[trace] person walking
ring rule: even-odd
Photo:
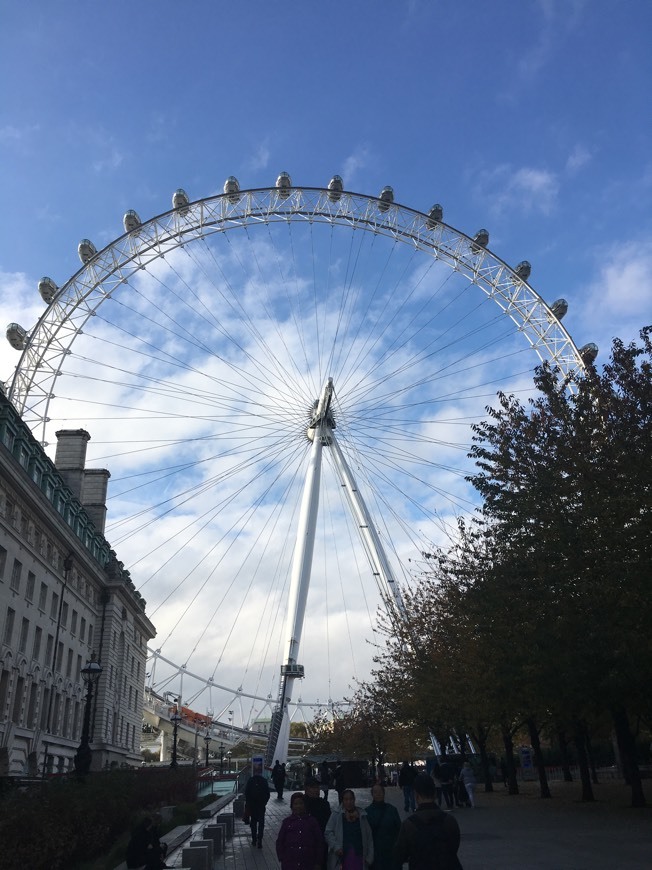
[[[410,870],[462,870],[462,866],[457,856],[460,842],[460,829],[455,817],[439,808],[435,801],[435,785],[429,774],[421,773],[414,779],[414,786],[417,810],[402,823],[393,853],[394,858],[399,865],[407,862]]]
[[[317,819],[306,812],[305,799],[303,793],[297,792],[291,795],[290,804],[291,814],[282,821],[276,841],[276,853],[281,865],[281,870],[315,870],[322,865],[324,850],[324,839]]]
[[[327,801],[331,779],[330,770],[328,762],[325,759],[320,766],[321,787],[324,792],[324,797]]]
[[[307,779],[304,787],[306,812],[317,820],[323,837],[325,838],[325,832],[326,826],[331,815],[331,808],[328,801],[320,796],[320,784],[317,779],[312,777]],[[327,860],[327,848],[324,838],[323,845],[323,851],[321,863],[321,867],[325,867]]]
[[[364,809],[372,832],[374,852],[373,870],[400,870],[400,866],[394,861],[393,850],[401,825],[400,817],[397,809],[391,804],[385,802],[385,788],[381,783],[375,783],[371,789],[372,803]]]
[[[272,770],[271,778],[277,793],[277,800],[283,800],[283,794],[286,775],[285,764],[281,764],[277,759]]]
[[[454,805],[454,782],[455,770],[452,763],[447,760],[446,756],[442,756],[442,760],[439,766],[439,775],[444,799],[448,809],[452,809]]]
[[[414,812],[416,806],[413,785],[416,774],[415,768],[406,761],[404,761],[399,772],[398,785],[402,788],[404,797],[404,810],[407,812]]]
[[[472,808],[475,808],[474,795],[474,791],[476,783],[475,775],[469,761],[465,761],[459,776],[460,780],[464,787],[468,796],[468,799]]]
[[[373,863],[374,857],[373,836],[365,812],[356,808],[354,792],[350,789],[344,789],[341,806],[331,814],[326,827],[326,840],[328,847],[328,870],[338,870],[341,864],[341,870],[367,870]]]
[[[266,806],[270,798],[270,791],[267,779],[259,774],[254,774],[249,779],[245,787],[245,801],[249,818],[252,840],[252,845],[262,849],[262,842],[265,824],[265,818]]]

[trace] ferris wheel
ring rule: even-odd
[[[230,176],[222,194],[192,201],[182,189],[175,192],[171,210],[143,222],[134,210],[124,214],[124,233],[100,251],[86,238],[78,246],[82,267],[60,287],[48,277],[38,283],[46,309],[32,330],[11,323],[6,336],[22,354],[7,393],[37,437],[47,446],[57,428],[83,427],[92,433],[87,462],[111,468],[108,536],[146,600],[159,634],[151,654],[164,688],[179,675],[186,681],[184,700],[224,710],[237,704],[243,725],[268,707],[282,744],[287,737],[290,703],[329,706],[370,663],[378,637],[374,618],[379,605],[400,617],[402,584],[413,582],[423,551],[453,534],[456,517],[474,510],[476,496],[467,482],[471,429],[499,390],[528,395],[536,362],[548,361],[570,376],[597,352],[593,345],[578,349],[561,322],[567,307],[563,299],[548,305],[529,284],[530,264],[524,261],[512,268],[489,250],[487,230],[468,235],[445,224],[440,204],[423,213],[395,203],[390,186],[375,197],[345,191],[339,175],[324,188],[295,187],[286,172],[270,188],[245,190]],[[292,699],[293,683],[305,674],[309,685],[319,686],[310,702]]]

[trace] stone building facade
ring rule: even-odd
[[[85,468],[86,445],[90,437],[83,429],[58,431],[55,463],[50,460],[6,397],[0,392],[0,776],[34,776],[72,770],[81,735],[86,695],[82,671],[93,655],[103,668],[91,703],[90,738],[94,769],[140,763],[140,740],[148,639],[155,637],[155,629],[145,613],[145,603],[104,536],[108,470]]]

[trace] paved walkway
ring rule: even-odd
[[[596,787],[596,803],[584,804],[575,801],[579,784],[554,783],[554,799],[545,801],[537,797],[536,788],[516,797],[508,797],[500,785],[494,794],[477,793],[476,809],[462,808],[454,811],[460,825],[462,837],[459,857],[465,870],[589,870],[652,870],[652,807],[636,810],[626,807],[624,799],[617,805],[601,800],[600,787]],[[263,850],[251,846],[249,826],[236,819],[234,838],[227,843],[226,853],[215,861],[215,870],[279,870],[275,849],[275,840],[282,820],[289,812],[289,792],[282,801],[271,798],[267,808]],[[386,799],[397,807],[404,819],[402,794],[398,788],[387,788]],[[371,800],[367,789],[355,789],[357,804],[364,808]],[[167,865],[181,869],[181,849],[168,856]],[[328,795],[332,806],[336,806],[337,794],[333,790]],[[192,837],[200,836],[199,827]]]

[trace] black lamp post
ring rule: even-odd
[[[82,677],[87,688],[86,695],[81,741],[74,760],[75,771],[81,776],[88,774],[92,759],[92,752],[89,745],[91,708],[93,693],[93,688],[97,683],[102,672],[102,667],[95,659],[95,654],[93,653],[90,660],[85,667],[81,669]]]
[[[219,746],[220,756],[220,775],[224,774],[223,773],[224,763],[223,765],[224,759],[224,744],[221,742]]]
[[[231,750],[230,750],[228,751],[227,752],[227,773],[229,773],[230,775],[231,769]]]
[[[210,734],[207,729],[207,731],[204,737],[205,745],[205,766],[209,768],[209,748],[211,739]]]
[[[176,704],[174,710],[170,717],[170,720],[173,724],[173,742],[172,755],[170,767],[175,769],[177,766],[177,751],[178,725],[182,718],[178,711],[178,707]]]

